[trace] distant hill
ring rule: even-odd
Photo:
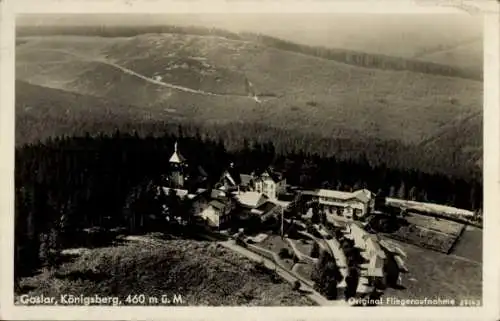
[[[402,70],[361,67],[319,57],[322,55],[278,49],[259,40],[242,40],[212,35],[193,35],[182,33],[148,34],[129,37],[89,37],[43,36],[18,38],[19,44],[16,51],[16,74],[18,79],[31,84],[65,91],[54,95],[44,94],[42,87],[30,87],[34,92],[29,94],[18,91],[18,112],[22,106],[32,107],[31,112],[25,114],[30,121],[49,116],[45,113],[36,114],[35,109],[58,105],[77,110],[90,121],[100,119],[104,111],[115,117],[149,120],[189,121],[220,126],[234,123],[251,124],[326,138],[349,138],[356,141],[399,141],[403,144],[424,146],[430,153],[451,154],[458,150],[461,158],[481,159],[482,116],[482,83],[475,80]],[[258,103],[248,95],[245,80],[250,80],[263,103]],[[464,144],[456,136],[462,129],[465,118],[470,138]],[[55,101],[46,104],[48,98]]]
[[[214,13],[201,15],[177,13],[173,14],[91,15],[80,14],[76,15],[21,15],[17,18],[19,35],[40,34],[73,34],[103,36],[134,36],[147,33],[185,33],[201,35],[210,34],[239,40],[244,33],[259,34],[303,45],[355,52],[429,61],[449,65],[470,71],[469,66],[474,68],[473,72],[477,75],[481,74],[483,53],[482,42],[483,22],[480,16],[463,13],[423,14],[398,14],[326,13],[247,13],[230,14]],[[436,61],[423,55],[449,49],[448,60]],[[468,53],[465,57],[460,47],[466,45]]]
[[[94,36],[111,38],[122,37],[131,37],[149,34],[172,34],[204,36],[213,36],[231,40],[250,41],[273,48],[311,55],[323,58],[354,65],[372,68],[395,70],[407,70],[433,74],[482,80],[482,38],[476,36],[463,39],[459,38],[452,41],[444,36],[438,37],[441,41],[436,44],[432,41],[426,46],[419,42],[397,55],[388,54],[391,50],[400,51],[394,44],[388,46],[387,50],[370,51],[368,46],[360,50],[352,49],[350,45],[338,42],[338,47],[327,46],[309,45],[253,32],[232,32],[222,29],[197,26],[151,25],[138,27],[117,25],[119,26],[63,26],[23,26],[17,29],[17,37],[31,36],[35,35],[42,36],[67,35]],[[448,52],[446,56],[451,62],[428,55],[444,51]],[[465,56],[463,51],[464,43],[466,47]],[[453,50],[459,51],[456,55]],[[404,33],[400,36],[404,38]]]

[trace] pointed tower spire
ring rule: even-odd
[[[172,155],[169,160],[171,170],[170,177],[170,181],[174,188],[183,188],[186,177],[186,169],[187,165],[186,160],[178,151],[178,145],[177,140],[174,145],[174,151]]]
[[[178,145],[177,140],[174,145],[174,152],[171,157],[169,161],[171,162],[169,163],[183,163],[187,160],[179,153],[178,149]]]

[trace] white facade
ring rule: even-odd
[[[225,223],[230,220],[230,213],[233,207],[229,205],[225,205],[221,207],[215,205],[211,203],[205,203],[205,206],[199,205],[198,209],[202,208],[200,212],[198,212],[198,216],[204,219],[207,225],[214,228],[218,228]]]
[[[312,196],[317,199],[321,207],[323,207],[327,214],[337,214],[345,217],[351,219],[355,216],[359,217],[363,217],[373,209],[374,203],[374,199],[371,192],[365,189],[352,192],[347,192],[323,189],[321,189],[314,191],[304,191],[303,194]]]
[[[279,194],[285,193],[286,183],[286,179],[273,179],[268,172],[264,172],[260,177],[255,180],[255,191],[263,194],[267,196],[272,200],[277,200]]]
[[[215,208],[211,206],[207,206],[206,208],[199,213],[199,216],[203,218],[206,222],[208,226],[218,228],[220,225],[220,217],[219,213],[215,210]]]

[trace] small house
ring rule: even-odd
[[[191,207],[194,215],[200,218],[209,226],[213,228],[220,228],[228,223],[231,219],[233,210],[235,206],[235,202],[224,191],[213,189],[203,191],[193,198]]]
[[[253,209],[258,207],[270,200],[268,196],[262,193],[255,191],[243,192],[239,191],[241,192],[233,192],[233,196],[236,201],[241,207],[249,209]]]
[[[282,209],[279,205],[269,201],[266,201],[257,207],[253,209],[250,210],[250,213],[256,215],[260,218],[260,220],[264,222],[272,217],[278,218],[281,214],[282,213]]]
[[[256,193],[257,192],[262,193],[267,196],[272,200],[277,200],[279,195],[286,192],[286,179],[279,173],[271,169],[267,169],[259,175],[253,180]]]

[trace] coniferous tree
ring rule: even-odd
[[[402,199],[406,199],[406,187],[404,182],[402,182],[398,190],[397,194],[397,198]]]
[[[416,187],[414,186],[412,186],[412,189],[411,187],[408,193],[408,199],[413,201],[417,200],[417,194],[418,192]]]
[[[391,185],[389,189],[388,197],[392,198],[396,197],[396,191],[394,185]]]

